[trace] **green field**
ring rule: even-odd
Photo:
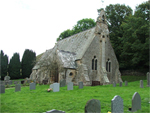
[[[75,113],[84,112],[84,108],[86,104],[87,101],[91,99],[96,99],[100,100],[101,106],[101,112],[104,113],[108,111],[111,111],[111,101],[115,95],[118,95],[122,97],[124,106],[124,112],[127,113],[125,112],[129,113],[128,108],[131,107],[131,100],[134,93],[137,92],[140,94],[142,103],[142,110],[137,111],[143,113],[147,113],[150,111],[150,103],[149,105],[150,97],[150,87],[146,87],[147,80],[144,80],[144,88],[140,88],[139,85],[139,81],[131,82],[128,83],[128,86],[124,86],[124,84],[123,83],[123,87],[119,87],[119,84],[117,84],[117,87],[112,87],[112,85],[96,86],[86,86],[85,85],[83,89],[78,89],[78,86],[74,86],[74,90],[67,91],[67,87],[62,87],[60,88],[60,92],[48,92],[45,90],[49,88],[49,85],[38,85],[36,86],[36,90],[29,90],[29,86],[22,87],[20,92],[13,92],[16,90],[13,88],[8,88],[5,90],[5,94],[0,94],[1,105],[0,108],[1,112],[26,112],[30,113],[37,112],[45,112],[52,109],[62,110],[68,113],[74,112]]]

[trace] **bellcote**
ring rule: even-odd
[[[99,9],[98,11],[99,15],[97,18],[97,22],[107,24],[105,11],[103,9]]]

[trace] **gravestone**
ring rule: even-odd
[[[138,92],[135,92],[132,98],[132,107],[131,111],[134,112],[141,109],[141,98]]]
[[[73,90],[73,82],[69,82],[67,85],[67,90]]]
[[[122,82],[121,83],[120,81],[119,86],[122,87]]]
[[[21,91],[21,84],[16,84],[15,87],[15,92],[20,91]]]
[[[83,87],[83,82],[79,82],[79,89],[82,89]]]
[[[12,80],[9,80],[8,84],[11,85],[12,85]]]
[[[140,80],[140,88],[143,88],[143,80]]]
[[[66,85],[66,79],[65,81],[64,79],[60,81],[60,87],[65,87]]]
[[[127,80],[126,82],[125,80],[125,86],[129,85],[128,84]]]
[[[48,111],[45,113],[66,113],[63,111],[58,110],[53,109],[53,110]]]
[[[53,83],[53,92],[59,92],[60,83],[59,85],[59,83]]]
[[[50,87],[51,88],[53,89],[53,84],[51,84]]]
[[[92,99],[88,101],[85,106],[85,113],[100,113],[101,111],[100,101],[95,99]]]
[[[111,112],[114,113],[123,113],[123,99],[119,96],[118,95],[114,97],[111,101]]]
[[[147,74],[147,86],[150,87],[150,73],[148,71]]]
[[[17,84],[18,82],[19,81],[14,81],[14,84]]]
[[[30,83],[32,81],[29,79],[27,79],[27,83]]]
[[[114,81],[113,83],[113,87],[116,87],[116,83]]]
[[[0,81],[0,85],[5,85],[5,82],[4,81]]]
[[[5,85],[4,84],[0,84],[0,94],[5,93]]]
[[[5,81],[9,81],[10,80],[10,76],[5,76],[4,79]]]
[[[35,90],[36,88],[36,84],[34,83],[30,83],[30,90]]]

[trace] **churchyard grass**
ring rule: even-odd
[[[6,89],[4,94],[0,94],[0,105],[1,103],[0,110],[2,112],[26,112],[30,113],[37,112],[45,112],[54,109],[65,111],[66,113],[70,113],[72,112],[76,113],[80,112],[84,113],[84,108],[88,100],[92,99],[96,99],[100,100],[101,108],[101,112],[104,113],[108,111],[111,111],[111,101],[115,95],[119,95],[123,100],[124,110],[124,112],[131,113],[127,110],[132,105],[131,103],[132,97],[135,92],[137,92],[140,94],[142,103],[141,102],[142,110],[138,111],[139,112],[143,113],[148,113],[150,109],[149,110],[150,103],[149,105],[150,97],[150,87],[146,87],[146,85],[147,81],[145,80],[143,81],[144,85],[144,88],[140,88],[140,82],[138,81],[132,82],[128,82],[128,86],[124,86],[124,82],[122,88],[121,86],[120,88],[118,83],[115,88],[111,85],[113,84],[101,86],[84,86],[83,89],[79,89],[78,86],[74,86],[74,90],[67,90],[67,86],[63,87],[60,87],[60,91],[58,92],[49,92],[45,91],[49,88],[49,85],[37,85],[35,90],[29,90],[29,86],[21,87],[21,91],[17,92],[16,93],[14,88],[10,88]]]

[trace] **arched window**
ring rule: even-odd
[[[97,70],[97,58],[95,61],[95,70]]]
[[[94,58],[92,60],[92,70],[97,70],[97,60],[95,55]]]
[[[105,21],[104,16],[103,14],[102,19],[103,23]]]
[[[92,59],[92,70],[94,70],[94,59]]]
[[[106,63],[106,70],[107,72],[111,72],[111,61],[108,59]]]

